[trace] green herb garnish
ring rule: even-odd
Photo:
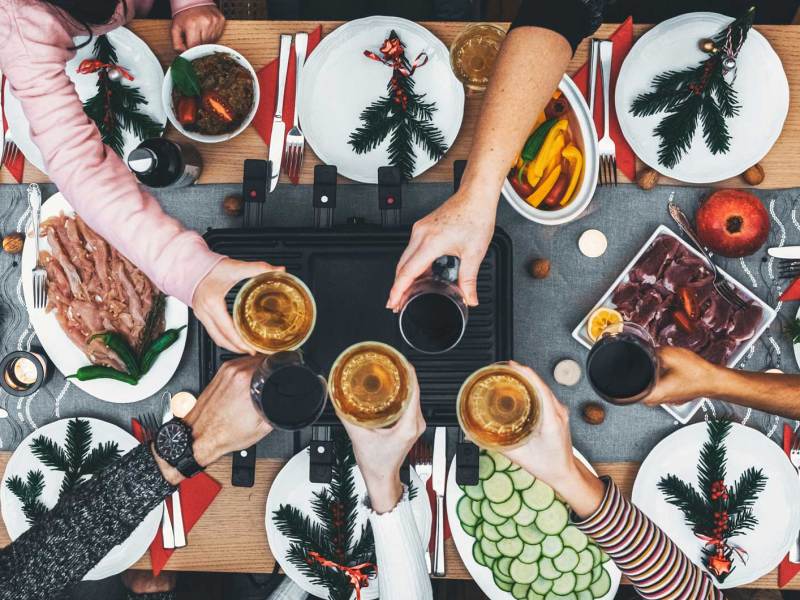
[[[170,69],[173,84],[181,94],[188,97],[192,97],[201,95],[201,88],[197,74],[191,62],[180,56],[174,59]]]

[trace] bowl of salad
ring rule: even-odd
[[[597,135],[587,103],[571,78],[565,75],[545,109],[538,117],[524,145],[511,168],[502,188],[502,195],[516,211],[529,220],[546,225],[557,225],[575,220],[583,213],[593,197],[598,179]]]

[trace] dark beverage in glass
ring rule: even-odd
[[[658,362],[655,352],[655,344],[648,332],[639,326],[632,323],[625,323],[621,330],[619,328],[609,329],[602,333],[592,348],[587,359],[587,374],[590,384],[599,396],[610,403],[621,405],[636,403],[644,398],[652,389],[656,383],[658,372]]]
[[[313,371],[304,361],[300,351],[282,351],[274,354],[265,359],[254,374],[251,385],[251,397],[256,405],[263,413],[266,419],[276,428],[291,431],[300,430],[313,424],[320,416],[325,406],[327,395],[327,384],[324,378]]]
[[[144,141],[130,153],[127,160],[128,166],[142,184],[152,188],[175,188],[184,187],[192,184],[199,178],[202,168],[202,161],[198,152],[191,146],[187,144],[182,144],[163,138],[152,138]]]

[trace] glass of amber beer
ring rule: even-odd
[[[460,425],[467,437],[477,445],[485,449],[506,451],[523,445],[533,432],[540,417],[540,401],[532,384],[523,376],[506,363],[495,363],[476,371],[467,378],[460,390],[457,402],[457,415]]]
[[[244,341],[261,353],[270,354],[281,351],[294,350],[302,346],[311,334],[316,323],[316,304],[310,291],[303,281],[289,273],[278,271],[271,271],[250,279],[242,287],[236,297],[233,310],[234,324],[237,331]]]
[[[365,428],[376,428],[389,427],[399,419],[405,410],[413,394],[414,382],[414,374],[412,366],[402,354],[392,347],[379,342],[368,341],[353,345],[343,351],[333,364],[328,381],[329,395],[340,417]]]

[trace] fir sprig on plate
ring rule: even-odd
[[[668,113],[655,128],[654,133],[660,138],[659,151],[659,163],[667,168],[675,167],[690,147],[699,123],[702,128],[703,137],[708,148],[714,155],[727,153],[730,148],[731,137],[726,120],[738,114],[740,106],[736,92],[726,76],[729,71],[725,63],[727,56],[723,50],[729,39],[731,48],[739,48],[745,41],[754,19],[755,7],[750,7],[745,13],[711,39],[716,51],[698,65],[678,71],[668,71],[655,77],[652,84],[653,89],[636,97],[632,103],[630,111],[634,116],[645,117],[664,112]]]
[[[786,332],[790,340],[794,344],[800,344],[800,319],[794,319],[790,320],[786,328]]]

